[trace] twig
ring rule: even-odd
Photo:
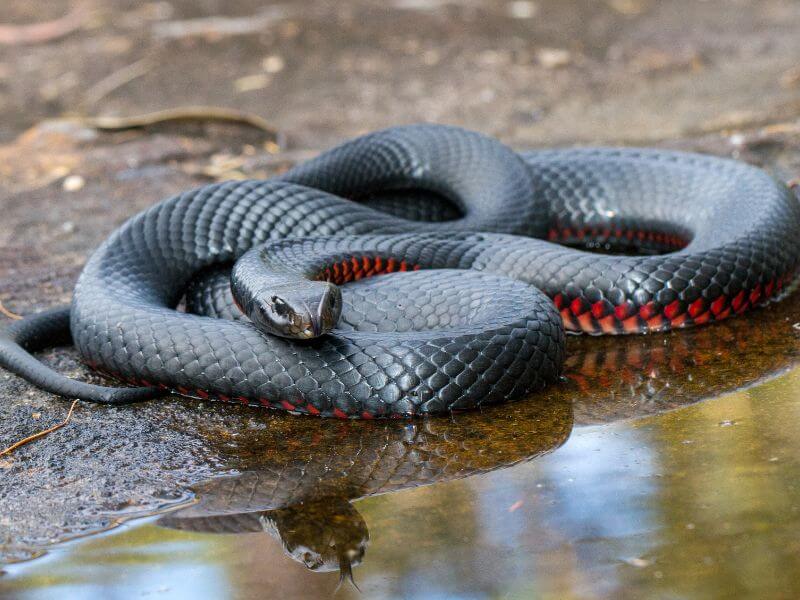
[[[297,9],[289,4],[278,4],[266,8],[253,15],[242,17],[229,17],[217,16],[170,22],[158,23],[153,26],[153,33],[157,38],[168,39],[181,39],[196,36],[206,36],[219,37],[245,35],[259,33],[272,24],[296,14]]]
[[[16,449],[26,444],[51,433],[63,427],[68,424],[70,420],[78,400],[74,400],[70,408],[64,421],[49,428],[25,438],[0,451],[0,457],[1,457],[12,452]]]
[[[81,124],[97,129],[115,131],[129,129],[142,128],[162,123],[180,121],[214,121],[244,124],[267,133],[279,146],[283,146],[282,134],[268,122],[259,116],[237,110],[220,107],[206,106],[190,106],[172,109],[168,109],[140,115],[127,117],[93,117],[75,119]]]
[[[84,101],[87,105],[92,106],[108,95],[112,92],[133,80],[145,75],[149,70],[152,62],[150,57],[145,57],[114,72],[99,81],[93,85],[85,92]]]
[[[43,43],[64,37],[80,28],[88,18],[88,11],[83,3],[77,6],[64,16],[54,20],[26,25],[0,24],[0,44],[7,45],[15,45],[38,44]]]
[[[0,300],[0,313],[7,317],[15,320],[19,320],[23,318],[22,316],[15,313],[6,308]]]

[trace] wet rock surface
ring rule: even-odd
[[[515,146],[635,141],[737,157],[767,167],[784,181],[800,175],[800,90],[792,76],[800,50],[800,7],[791,2],[705,2],[464,2],[394,1],[379,8],[367,3],[282,5],[267,9],[259,2],[119,2],[87,4],[89,14],[74,33],[46,44],[0,47],[0,135],[6,141],[0,149],[0,300],[7,309],[22,315],[69,301],[71,288],[89,252],[124,219],[168,195],[220,178],[268,176],[337,141],[372,128],[421,120],[454,123],[496,135]],[[270,453],[302,448],[319,432],[356,436],[396,425],[324,422],[233,406],[170,398],[137,406],[113,408],[79,404],[69,426],[0,459],[0,555],[10,559],[32,556],[49,543],[108,527],[117,521],[185,501],[190,482],[241,470]],[[704,330],[643,338],[570,340],[567,382],[528,404],[570,404],[570,426],[649,414],[754,383],[793,366],[799,349],[793,324],[800,321],[800,302],[796,298],[747,318]],[[63,114],[127,115],[192,104],[229,105],[266,117],[284,133],[288,143],[279,150],[266,132],[231,124],[192,122],[105,133],[79,122],[53,119]],[[2,371],[0,381],[0,448],[63,420],[69,405]],[[55,1],[40,11],[17,4],[0,7],[1,22],[22,23],[64,15],[69,4]],[[496,429],[456,418],[455,432],[499,438],[520,425],[514,418],[496,419]],[[46,362],[71,375],[95,379],[69,349],[47,352]],[[272,448],[276,438],[291,439],[290,447]]]

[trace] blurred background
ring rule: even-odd
[[[346,136],[396,123],[435,121],[457,124],[497,135],[509,142],[526,145],[653,140],[792,117],[800,113],[800,4],[792,0],[430,0],[264,2],[253,0],[55,0],[40,2],[7,0],[0,5],[0,135],[5,141],[43,118],[64,115],[129,115],[188,105],[224,105],[264,117],[299,147],[324,147]]]

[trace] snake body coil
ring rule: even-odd
[[[800,257],[800,207],[790,191],[761,170],[733,161],[678,152],[609,148],[542,151],[518,155],[489,138],[457,129],[437,126],[412,126],[378,132],[340,146],[276,179],[213,184],[166,200],[127,221],[93,254],[78,281],[70,314],[72,336],[80,354],[90,365],[141,385],[327,416],[385,416],[436,413],[494,403],[533,392],[559,375],[564,355],[564,330],[597,334],[661,331],[720,320],[782,296],[794,283]],[[262,281],[279,281],[289,293],[324,280],[328,289],[355,280],[338,295],[326,291],[326,306],[308,306],[318,317],[341,297],[341,321],[331,334],[299,342],[265,334],[233,308],[226,271],[251,249],[232,282],[258,295]],[[287,319],[285,324],[297,338],[320,333],[318,321],[302,324]],[[25,377],[54,389],[53,374],[26,369]],[[589,250],[637,251],[635,255],[598,254]],[[271,309],[282,309],[283,299],[271,294]],[[24,359],[2,360],[19,372]],[[369,279],[370,275],[408,271],[388,278]],[[11,343],[0,344],[0,358],[7,357]],[[174,310],[185,294],[188,312]]]

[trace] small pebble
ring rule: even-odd
[[[257,75],[244,76],[234,81],[234,86],[237,92],[244,92],[253,91],[265,88],[270,83],[270,79],[269,75],[263,74],[255,74]]]
[[[568,50],[555,48],[543,48],[536,52],[536,59],[541,66],[547,69],[555,69],[569,65],[572,61],[572,55]]]
[[[737,133],[730,136],[729,140],[730,144],[734,146],[739,147],[743,146],[746,140],[744,135],[740,134],[741,133]]]
[[[507,6],[507,12],[512,18],[519,19],[529,19],[533,17],[537,14],[539,8],[536,3],[528,0],[517,0],[509,3]]]
[[[81,189],[85,186],[85,180],[82,176],[78,175],[70,175],[63,180],[62,187],[66,192],[72,192],[77,191]]]
[[[435,49],[431,49],[425,51],[422,55],[422,61],[425,65],[430,66],[434,66],[438,64],[441,60],[441,56],[439,52]]]
[[[267,73],[272,74],[278,73],[282,71],[285,67],[285,61],[281,56],[277,55],[271,55],[266,57],[262,61],[262,67]]]

